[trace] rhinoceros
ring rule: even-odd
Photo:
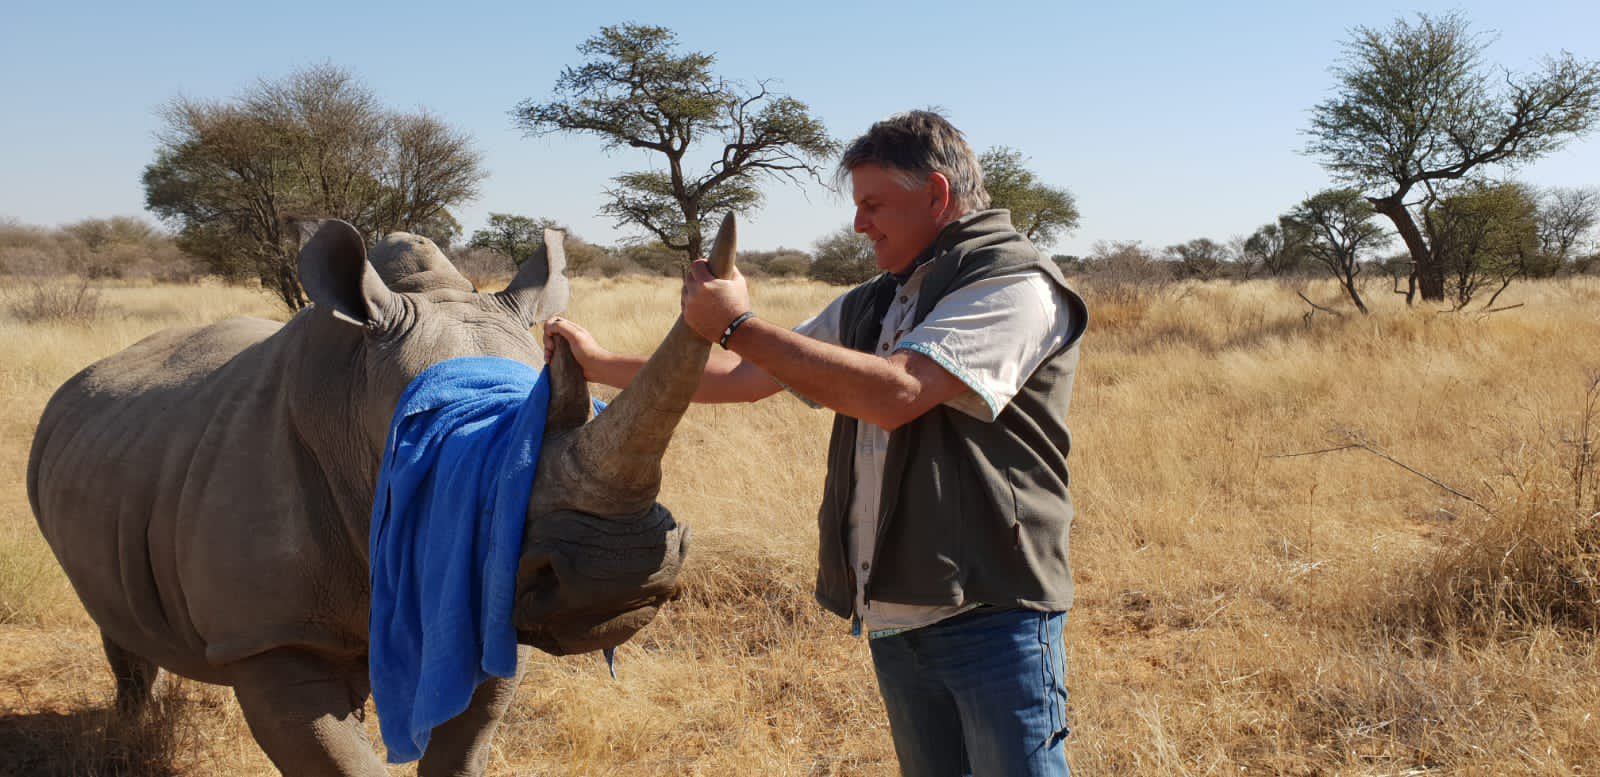
[[[538,366],[546,361],[529,326],[563,309],[569,294],[559,232],[550,234],[502,293],[479,293],[425,237],[391,234],[368,254],[362,236],[348,224],[329,220],[299,254],[299,277],[313,304],[283,324],[241,317],[198,328],[161,332],[84,369],[57,390],[42,414],[30,456],[27,491],[39,526],[101,634],[122,712],[137,713],[148,704],[160,668],[207,683],[231,686],[256,741],[285,775],[386,775],[361,723],[369,693],[369,526],[391,415],[408,384],[431,365],[462,357],[498,357]],[[675,591],[689,534],[658,503],[661,458],[699,380],[710,348],[679,319],[633,384],[596,416],[580,368],[561,342],[549,359],[550,404],[527,511],[511,617],[516,633],[516,676],[478,685],[465,712],[434,729],[418,768],[420,775],[479,775],[485,768],[494,729],[510,702],[533,647],[558,655],[613,648],[645,626]],[[711,263],[726,275],[735,249],[731,215],[714,244]]]

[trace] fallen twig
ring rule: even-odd
[[[1518,303],[1510,305],[1496,308],[1489,308],[1478,311],[1478,316],[1484,316],[1490,314],[1514,309],[1522,307],[1527,303]]]
[[[1320,311],[1325,312],[1335,317],[1342,317],[1344,314],[1340,311],[1317,304],[1311,300],[1302,292],[1297,290],[1296,294],[1315,310],[1306,313],[1303,317],[1308,324],[1315,311]]]
[[[1268,455],[1264,458],[1287,458],[1318,455],[1352,449],[1363,450],[1398,466],[1424,479],[1438,487],[1472,504],[1491,516],[1493,512],[1473,497],[1397,459],[1363,440],[1358,439],[1354,442],[1336,447],[1317,450],[1292,453]]]

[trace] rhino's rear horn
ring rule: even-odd
[[[549,360],[550,400],[546,423],[546,434],[551,435],[563,433],[579,427],[589,420],[592,408],[587,382],[580,366],[573,355],[570,346],[564,339],[556,337]]]

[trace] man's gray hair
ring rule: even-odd
[[[962,134],[941,115],[931,110],[916,110],[894,115],[873,124],[866,133],[852,141],[845,151],[836,174],[836,181],[841,185],[848,181],[851,170],[862,164],[877,164],[895,173],[903,187],[909,190],[924,185],[930,173],[939,172],[949,181],[952,196],[964,211],[982,210],[990,205],[990,197],[984,186],[982,169],[976,156]]]

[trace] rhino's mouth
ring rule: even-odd
[[[553,655],[571,655],[613,648],[625,642],[652,620],[667,596],[601,613],[578,613],[528,629],[518,629],[518,641]]]
[[[678,596],[677,578],[688,546],[688,529],[673,522],[669,513],[657,506],[641,521],[624,523],[573,513],[541,517],[536,535],[526,542],[518,576],[514,619],[519,641],[557,656],[612,648],[625,641],[651,621],[665,602]]]

